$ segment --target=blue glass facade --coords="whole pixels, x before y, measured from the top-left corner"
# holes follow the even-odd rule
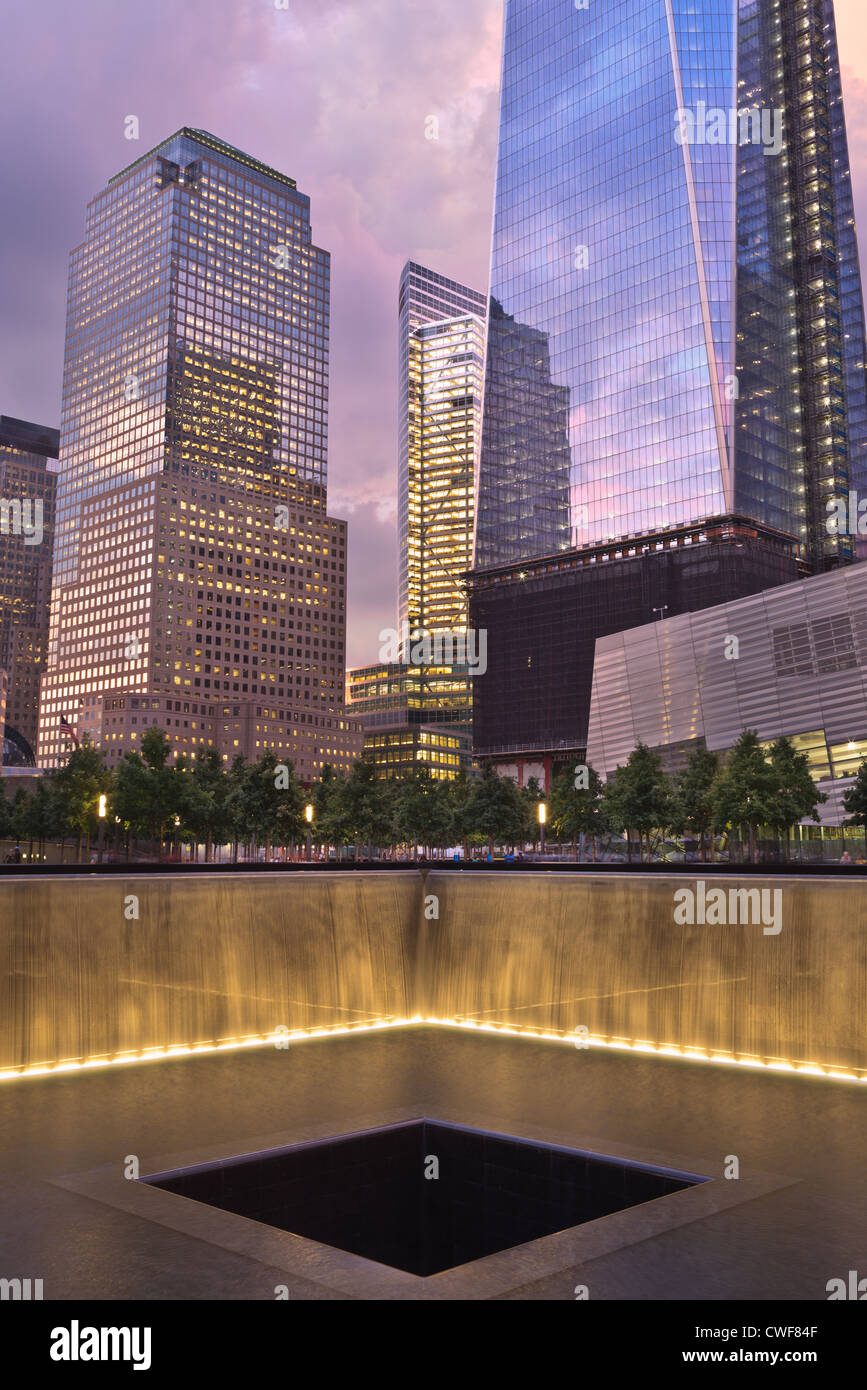
[[[738,172],[736,294],[738,328],[736,430],[736,506],[747,515],[757,515],[807,545],[806,459],[802,412],[803,368],[799,346],[797,278],[794,243],[795,207],[790,153],[786,142],[778,157],[765,157],[761,146],[745,145],[737,150]],[[738,104],[776,110],[785,108],[784,41],[777,0],[740,0],[738,42]]]
[[[848,429],[850,485],[862,495],[867,495],[867,356],[863,294],[858,253],[848,148],[834,19],[833,0],[823,0],[822,18],[828,57],[827,62],[835,202],[835,227],[840,270],[841,312],[843,336],[843,354],[846,384],[846,409]]]
[[[485,414],[479,470],[475,564],[483,568],[738,512],[791,534],[817,567],[847,558],[847,543],[828,537],[823,524],[827,497],[849,485],[851,452],[867,426],[863,323],[831,0],[610,0],[580,8],[555,0],[506,0]],[[528,394],[524,342],[538,343],[536,388]],[[563,518],[563,415],[566,421],[568,515]],[[505,320],[513,325],[507,343],[497,329]]]

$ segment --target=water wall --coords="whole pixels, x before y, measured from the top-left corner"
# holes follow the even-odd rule
[[[0,879],[0,1068],[247,1037],[282,1028],[305,1030],[406,1016],[410,1006],[407,961],[408,924],[415,919],[420,890],[418,873],[403,874],[243,875],[172,877]]]
[[[780,931],[766,935],[762,924],[677,924],[674,894],[685,887],[696,891],[696,878],[624,874],[560,875],[452,874],[430,872],[425,891],[439,898],[439,921],[423,921],[418,958],[419,1012],[566,1033],[581,1027],[601,1037],[867,1070],[867,885],[863,879],[702,877],[708,888],[723,887],[729,917],[730,889],[758,889],[781,896],[765,898],[769,921],[777,902]],[[701,915],[697,895],[692,916]]]
[[[766,935],[761,921],[715,925],[675,921],[675,893],[696,879],[609,873],[573,875],[430,871],[406,872],[84,878],[0,878],[0,1070],[261,1036],[278,1029],[311,1030],[420,1017],[571,1035],[609,1042],[642,1043],[867,1071],[867,897],[863,879],[704,877],[709,887],[779,890],[779,931]]]

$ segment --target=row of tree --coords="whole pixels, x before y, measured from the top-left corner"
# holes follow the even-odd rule
[[[625,834],[630,855],[633,839],[637,840],[641,857],[651,860],[654,844],[667,834],[690,837],[698,843],[702,859],[713,854],[718,834],[736,831],[751,860],[755,858],[758,830],[765,826],[784,841],[788,860],[792,827],[808,817],[818,822],[818,806],[828,799],[812,779],[807,756],[796,749],[789,737],[780,737],[766,752],[755,731],[746,730],[726,758],[699,746],[692,752],[680,774],[673,778],[666,773],[660,756],[641,743],[605,785],[592,768],[561,772],[555,780],[552,798],[552,824],[563,837],[590,836],[594,850],[599,835],[614,832]]]
[[[435,780],[423,764],[408,779],[379,780],[371,758],[359,759],[345,778],[327,765],[311,789],[303,787],[291,764],[281,763],[270,750],[253,763],[238,756],[228,770],[214,749],[191,761],[182,755],[173,761],[168,737],[154,725],[143,734],[139,752],[127,752],[112,773],[106,768],[102,753],[85,738],[63,767],[40,779],[32,793],[19,790],[11,802],[0,796],[0,838],[28,839],[42,856],[46,840],[77,840],[78,857],[90,857],[98,834],[111,852],[130,851],[131,841],[149,841],[161,855],[166,844],[188,843],[210,861],[214,846],[230,845],[233,858],[287,853],[306,843],[308,830],[315,844],[340,850],[353,845],[356,855],[423,846],[426,853],[463,843],[466,853],[472,845],[525,844],[539,837],[537,807],[542,793],[535,784],[521,790],[489,770],[474,781],[462,774],[452,781]],[[98,816],[101,797],[105,797],[105,817]]]
[[[358,760],[348,776],[338,776],[329,765],[309,790],[272,751],[251,762],[239,756],[228,770],[214,749],[191,761],[182,756],[173,761],[168,737],[155,725],[143,734],[139,752],[127,752],[112,773],[106,768],[102,753],[85,738],[63,767],[40,779],[32,793],[19,790],[11,802],[0,796],[0,838],[28,839],[42,854],[46,840],[77,840],[79,857],[90,854],[97,833],[111,850],[130,852],[131,841],[149,841],[160,855],[167,844],[187,843],[210,860],[215,845],[231,845],[234,859],[303,847],[309,831],[314,843],[337,850],[354,845],[356,857],[422,846],[426,854],[461,844],[467,856],[473,846],[522,848],[540,839],[539,803],[544,793],[533,780],[523,789],[488,766],[477,779],[436,780],[423,764],[406,779],[380,780],[369,757]],[[705,859],[721,833],[736,832],[754,859],[758,830],[765,826],[785,840],[788,858],[791,828],[806,817],[818,821],[818,805],[826,799],[811,777],[807,757],[782,737],[765,752],[755,732],[747,729],[725,759],[700,747],[692,752],[679,776],[669,777],[658,754],[640,744],[605,785],[591,766],[563,767],[552,785],[547,818],[548,836],[577,846],[589,840],[594,860],[601,839],[624,834],[629,857],[634,845],[647,861],[666,834],[693,838]],[[867,826],[867,763],[845,797],[852,824]],[[105,798],[105,817],[98,817],[101,796]]]

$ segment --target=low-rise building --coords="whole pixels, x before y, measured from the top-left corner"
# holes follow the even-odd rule
[[[363,722],[365,752],[371,755],[380,777],[403,776],[418,764],[426,764],[437,778],[454,778],[462,768],[471,774],[475,769],[472,752],[472,678],[466,666],[418,666],[400,662],[385,662],[349,671],[347,679],[348,711]]]
[[[812,774],[829,800],[819,808],[823,824],[840,825],[846,816],[842,797],[867,754],[867,566],[861,563],[696,612],[688,613],[597,638],[586,759],[606,779],[640,742],[659,751],[673,768],[699,743],[716,752],[731,749],[745,728],[755,729],[763,742],[787,735],[808,758]]]

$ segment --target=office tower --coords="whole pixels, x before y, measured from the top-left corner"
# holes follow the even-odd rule
[[[325,762],[347,768],[361,735],[344,710],[347,525],[326,515],[326,473],[330,267],[328,254],[312,242],[309,201],[293,180],[203,131],[184,128],[110,179],[89,205],[85,241],[71,254],[50,646],[41,713],[40,761],[55,766],[68,750],[67,724],[106,746],[111,766],[154,721],[166,729],[177,753],[216,746],[227,761],[273,748],[309,781]]]
[[[488,672],[474,683],[475,750],[509,765],[585,755],[594,641],[612,632],[748,594],[853,560],[856,537],[828,526],[829,502],[867,484],[864,314],[831,0],[623,0],[580,8],[548,0],[506,0],[487,370],[470,623],[488,631]],[[568,452],[568,526],[563,521],[564,419]],[[529,383],[527,342],[532,333],[538,342],[535,383]]]
[[[476,565],[502,565],[576,545],[593,545],[726,515],[742,515],[796,538],[801,554],[817,571],[852,558],[852,537],[827,532],[827,502],[850,487],[867,489],[865,333],[832,0],[616,0],[580,8],[555,0],[507,0],[491,279],[491,316],[513,321],[512,344],[491,333],[480,473]],[[560,510],[562,418],[568,413],[570,529],[526,527],[527,497],[535,497],[534,515],[556,519]],[[544,339],[539,372],[550,373],[552,399],[539,389],[528,407],[523,329]]]
[[[467,628],[466,573],[472,565],[475,473],[480,438],[487,302],[483,294],[409,260],[401,273],[398,301],[398,611],[399,653],[381,649],[379,662],[350,672],[347,680],[352,712],[362,720],[365,732],[364,746],[382,777],[401,776],[423,763],[436,778],[454,777],[460,768],[472,769],[471,736],[472,678],[458,651],[450,647],[457,660],[427,658],[408,638],[418,633],[448,634],[449,643],[463,641]]]
[[[466,602],[462,578],[472,563],[474,469],[480,440],[486,304],[484,295],[411,261],[405,265],[400,279],[398,309],[399,406],[398,511],[399,552],[398,625],[414,630],[466,629]]]
[[[867,494],[867,384],[863,294],[858,251],[847,137],[843,105],[833,0],[823,0],[820,31],[815,11],[806,32],[801,15],[788,16],[788,37],[806,71],[813,66],[812,56],[801,53],[808,34],[813,48],[818,47],[824,63],[826,109],[831,131],[830,166],[825,129],[822,137],[823,169],[822,190],[826,208],[829,182],[833,191],[834,229],[837,241],[845,387],[846,418],[848,431],[850,486],[862,495]],[[867,540],[861,537],[855,542],[859,560],[867,556]],[[820,336],[816,348],[821,353]]]
[[[0,668],[7,672],[5,731],[8,747],[2,763],[32,764],[37,740],[40,688],[47,653],[57,477],[54,469],[58,454],[58,430],[0,415]]]

